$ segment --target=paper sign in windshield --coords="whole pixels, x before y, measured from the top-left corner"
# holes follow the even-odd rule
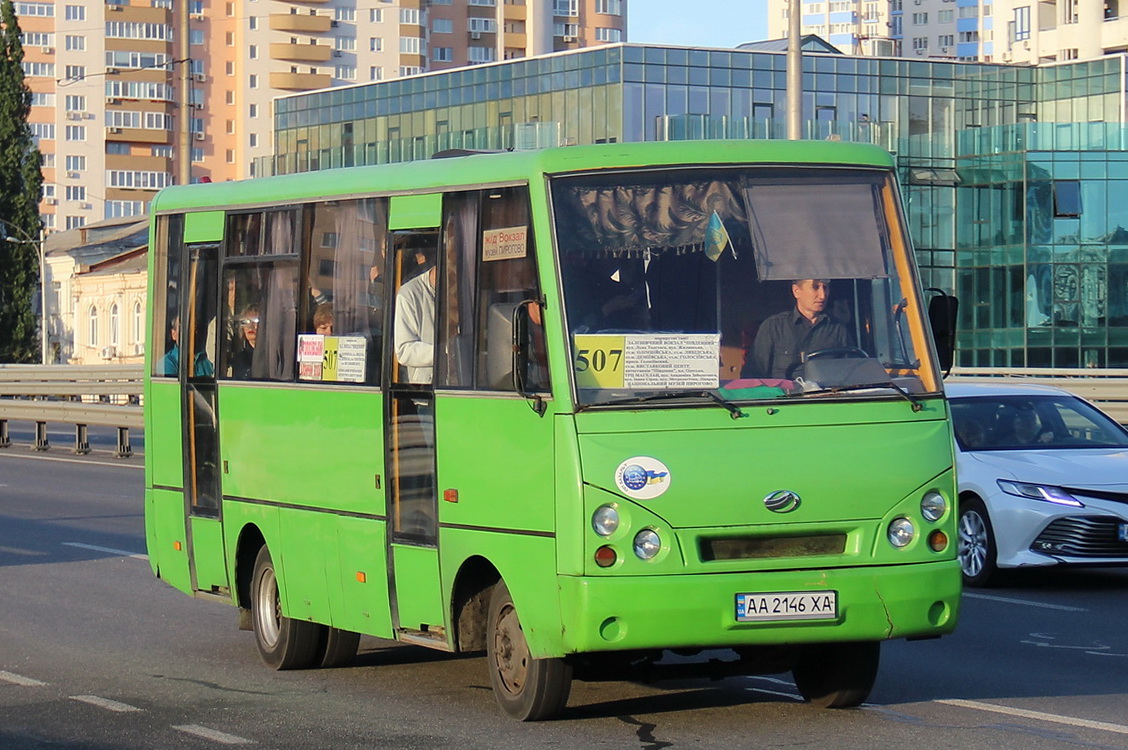
[[[352,382],[361,383],[365,381],[366,350],[367,340],[362,336],[327,336],[315,334],[300,334],[298,344],[297,359],[299,379],[327,382]]]
[[[483,231],[483,261],[489,261],[502,260],[527,257],[527,226],[518,226],[506,228]]]
[[[713,389],[719,386],[720,335],[715,333],[703,334],[586,334],[574,336],[574,367],[578,386],[582,388],[655,390],[676,389]]]

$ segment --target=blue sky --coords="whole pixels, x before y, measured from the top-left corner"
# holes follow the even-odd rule
[[[730,48],[749,41],[758,41],[766,38],[766,0],[628,0],[628,26],[627,37],[629,42],[671,44],[675,45]]]

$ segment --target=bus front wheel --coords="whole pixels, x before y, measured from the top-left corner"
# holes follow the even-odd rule
[[[487,635],[487,660],[492,688],[497,702],[505,714],[519,721],[534,721],[553,718],[565,707],[570,691],[572,675],[572,667],[559,658],[537,659],[531,657],[518,615],[511,596],[503,581],[494,586],[490,599]]]
[[[880,642],[848,643],[815,644],[802,647],[792,672],[796,686],[804,699],[813,704],[825,708],[850,708],[858,706],[866,700],[875,682],[879,664]]]
[[[269,666],[278,670],[308,668],[318,660],[321,641],[321,626],[314,623],[288,618],[282,614],[276,570],[267,547],[263,545],[256,558],[251,588],[252,624],[260,657]]]

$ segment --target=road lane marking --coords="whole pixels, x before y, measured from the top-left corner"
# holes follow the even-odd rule
[[[67,546],[95,551],[101,552],[113,555],[128,557],[140,560],[149,560],[148,556],[144,554],[133,553],[128,551],[85,544],[72,542],[61,543],[63,546]]]
[[[47,553],[40,551],[4,546],[0,546],[0,553],[28,556],[43,556]]]
[[[254,741],[198,725],[181,725],[172,727],[173,729],[224,744],[230,745],[245,744],[255,744]]]
[[[22,676],[14,673],[0,670],[0,680],[13,684],[23,686],[45,686],[47,683],[27,677]]]
[[[128,704],[97,696],[91,695],[77,695],[69,697],[73,700],[85,703],[116,712],[138,712],[144,710]]]
[[[962,595],[967,598],[977,599],[1030,606],[1039,608],[1071,612],[1088,612],[1088,608],[1082,608],[1063,605],[1057,605],[1012,598],[981,594],[975,594],[964,591]]]
[[[942,699],[935,702],[942,704],[1030,719],[1121,734],[1128,734],[1128,726],[1098,721],[1070,717],[1030,710],[960,699]]]
[[[28,455],[24,455],[12,453],[0,453],[0,458],[7,457],[12,458],[71,463],[86,465],[94,465],[118,468],[128,468],[140,470],[144,469],[144,464],[126,463],[126,459],[118,459],[114,461],[107,461],[95,459],[83,459]]]

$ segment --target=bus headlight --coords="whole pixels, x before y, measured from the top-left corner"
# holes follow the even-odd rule
[[[591,523],[594,530],[600,536],[607,537],[613,534],[619,528],[620,518],[617,509],[609,505],[601,505],[593,514]]]
[[[930,522],[935,522],[941,518],[945,513],[947,509],[947,504],[943,495],[935,491],[929,491],[922,497],[920,505],[920,510],[923,517]]]
[[[652,529],[644,529],[635,535],[633,547],[636,556],[643,560],[650,560],[654,558],[661,549],[661,540],[657,532]]]
[[[897,517],[889,525],[887,533],[888,540],[891,545],[898,548],[902,548],[908,545],[913,539],[915,531],[911,520],[905,517]]]

